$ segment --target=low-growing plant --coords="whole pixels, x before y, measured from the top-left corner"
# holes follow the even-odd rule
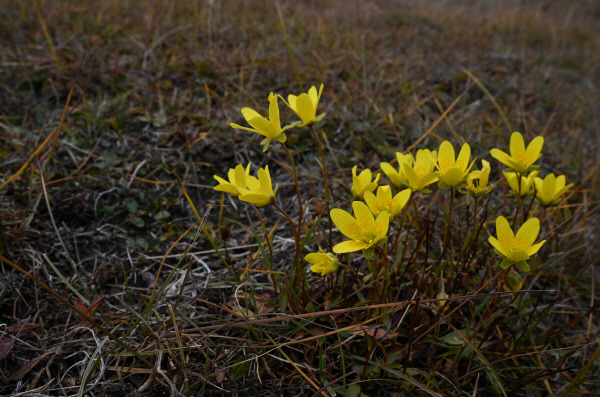
[[[468,356],[475,354],[485,366],[475,370],[487,373],[495,391],[507,395],[500,377],[483,348],[501,342],[502,356],[507,358],[526,349],[523,336],[532,337],[525,323],[507,338],[499,328],[509,305],[514,305],[518,314],[528,309],[523,299],[532,265],[538,270],[545,265],[534,257],[553,232],[543,226],[547,208],[559,204],[573,184],[566,185],[565,177],[550,174],[544,179],[538,178],[544,138],[537,136],[526,147],[522,133],[514,132],[510,138],[510,155],[495,147],[490,150],[490,155],[505,166],[503,182],[489,183],[494,167],[485,159],[481,159],[481,169],[472,170],[478,158],[472,158],[470,145],[464,142],[457,156],[452,142],[443,141],[437,150],[422,147],[414,153],[397,151],[397,166],[392,165],[393,161],[380,163],[381,170],[352,168],[350,190],[331,191],[322,141],[315,127],[326,115],[317,111],[323,88],[322,83],[318,91],[313,85],[306,94],[288,95],[288,101],[272,93],[268,95],[269,117],[264,117],[251,108],[242,108],[242,114],[251,128],[232,123],[231,127],[255,132],[263,136],[263,151],[281,149],[290,163],[285,168],[296,191],[297,211],[289,212],[287,205],[280,204],[267,165],[253,176],[250,164],[239,164],[228,171],[228,181],[215,174],[218,184],[214,189],[247,202],[259,215],[265,231],[263,245],[271,250],[269,269],[275,299],[280,309],[291,314],[314,313],[335,308],[348,315],[349,328],[362,329],[369,347],[359,372],[362,379],[376,378],[380,372],[409,371],[415,348],[423,338],[436,340],[442,348],[434,354],[448,357],[453,367]],[[286,132],[308,126],[311,136],[299,130],[300,139],[312,140],[320,150],[324,197],[304,197],[292,153],[286,145]],[[279,212],[289,225],[294,241],[294,250],[278,269],[272,261],[272,234],[266,233],[263,213]],[[278,97],[301,119],[281,127]],[[388,352],[383,343],[390,334],[406,340],[407,348],[395,353]],[[492,192],[506,182],[513,192],[501,196]],[[465,222],[458,219],[458,208],[468,208]],[[443,214],[444,228],[436,228],[437,213]],[[321,288],[318,277],[328,278],[327,288]],[[490,224],[495,224],[496,236],[489,234]],[[348,374],[327,386],[336,390],[335,384]],[[391,184],[383,183],[382,170]],[[437,182],[438,190],[434,196],[432,185]],[[346,211],[350,199],[353,214]],[[407,312],[413,318],[405,325]],[[405,329],[403,336],[393,330]],[[493,342],[494,333],[500,341]],[[334,202],[331,197],[343,198]]]

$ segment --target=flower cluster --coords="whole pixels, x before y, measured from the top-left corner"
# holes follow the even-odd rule
[[[358,166],[352,167],[352,181],[351,190],[353,215],[338,207],[329,212],[330,220],[347,239],[333,246],[332,252],[325,252],[319,246],[319,252],[309,253],[303,258],[311,265],[310,270],[323,276],[335,272],[341,264],[335,255],[361,251],[366,259],[373,258],[376,248],[387,243],[390,223],[406,210],[415,194],[431,194],[430,186],[437,181],[440,189],[451,189],[453,198],[455,191],[473,197],[476,207],[478,198],[491,192],[494,186],[490,181],[491,165],[487,160],[481,159],[481,169],[472,170],[477,158],[471,158],[471,147],[467,142],[462,145],[457,155],[451,141],[443,141],[437,150],[419,149],[415,154],[396,152],[397,167],[387,162],[380,162],[381,169],[392,185],[379,185],[381,173],[365,168],[358,174]],[[536,137],[526,147],[523,135],[515,131],[510,138],[510,154],[495,148],[490,151],[490,155],[508,168],[502,172],[507,183],[519,200],[532,195],[537,203],[543,206],[557,205],[562,196],[573,184],[567,185],[565,177],[549,174],[543,179],[539,177],[539,165],[535,164],[542,155],[543,137]],[[268,96],[269,108],[268,117],[263,117],[256,111],[247,107],[240,109],[250,128],[231,123],[231,127],[255,132],[265,138],[261,141],[264,151],[268,150],[270,143],[275,140],[285,147],[286,137],[285,132],[296,127],[309,126],[322,120],[326,113],[316,114],[323,89],[322,83],[318,91],[314,86],[300,95],[288,95],[287,100],[272,93]],[[496,237],[490,236],[488,241],[502,260],[500,268],[510,269],[511,287],[515,288],[521,285],[519,276],[514,272],[513,265],[525,271],[529,271],[528,260],[544,245],[545,240],[536,243],[540,229],[540,221],[533,217],[525,219],[515,235],[506,217],[498,216],[496,220]],[[240,164],[228,171],[228,180],[214,175],[219,184],[213,189],[224,192],[260,207],[275,203],[277,186],[273,189],[268,167],[260,168],[255,176],[250,175],[250,163],[245,167]],[[301,119],[281,127],[278,98],[279,98]],[[298,220],[298,230],[295,236],[299,248],[300,220]],[[298,202],[301,194],[298,189]],[[394,195],[392,186],[397,190]]]

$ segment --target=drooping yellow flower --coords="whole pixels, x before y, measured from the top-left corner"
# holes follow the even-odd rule
[[[376,195],[369,191],[364,192],[364,199],[371,212],[376,216],[385,211],[389,214],[390,220],[392,220],[402,211],[409,199],[411,193],[410,189],[406,189],[398,193],[392,198],[391,186],[379,186],[377,190],[377,195]]]
[[[408,163],[412,166],[412,155],[398,152],[397,151],[396,155],[398,163],[398,171],[393,166],[386,162],[380,163],[380,167],[396,188],[402,189],[407,187],[408,185],[406,178],[403,171],[403,164]]]
[[[297,96],[293,95],[288,95],[288,101],[286,103],[298,116],[302,121],[297,126],[304,126],[321,121],[325,115],[325,113],[323,113],[316,115],[318,105],[324,86],[322,83],[317,94],[316,86],[312,86],[308,91],[308,93],[303,93]]]
[[[242,164],[238,164],[234,169],[229,169],[228,174],[228,181],[216,175],[213,177],[220,183],[212,189],[228,193],[234,196],[239,196],[238,187],[246,188],[246,177],[249,175],[251,163],[249,163],[244,171]]]
[[[332,248],[335,253],[344,253],[362,250],[365,257],[370,258],[373,254],[374,246],[387,242],[387,234],[389,226],[389,214],[384,211],[379,214],[376,219],[366,204],[359,201],[354,201],[352,205],[354,211],[355,217],[341,209],[333,209],[330,213],[332,220],[341,233],[350,239],[350,240],[339,243]]]
[[[496,148],[491,149],[490,154],[495,158],[516,172],[521,173],[526,173],[536,168],[533,164],[541,157],[541,152],[544,141],[543,137],[539,136],[532,140],[526,148],[522,134],[518,132],[513,132],[510,139],[510,155]]]
[[[364,193],[368,191],[372,192],[377,187],[377,183],[380,177],[380,174],[377,174],[374,181],[371,179],[373,178],[372,173],[370,169],[366,169],[362,171],[358,176],[357,173],[357,166],[355,165],[352,170],[353,178],[352,177],[353,183],[351,189],[351,193],[355,199],[363,199]]]
[[[440,181],[439,186],[442,188],[457,187],[464,182],[467,177],[470,170],[474,163],[474,161],[469,164],[471,151],[468,143],[463,144],[458,156],[455,159],[455,153],[453,145],[448,141],[444,141],[440,146],[436,166],[438,170],[438,176]]]
[[[490,244],[494,247],[496,253],[504,258],[501,264],[501,268],[505,269],[515,264],[525,271],[529,271],[529,266],[526,261],[540,249],[545,242],[545,240],[533,245],[538,236],[540,228],[539,220],[536,218],[530,218],[524,223],[515,235],[512,230],[507,220],[503,216],[499,216],[496,220],[496,228],[497,238],[490,236],[488,240]]]
[[[298,125],[298,122],[286,126],[281,128],[277,95],[270,93],[268,98],[269,102],[269,117],[268,119],[262,116],[257,112],[249,107],[245,107],[240,110],[246,120],[253,128],[244,127],[234,123],[229,124],[234,128],[255,132],[265,137],[260,144],[264,146],[263,151],[267,150],[269,145],[272,140],[276,140],[282,143],[286,141],[285,131]]]
[[[437,158],[437,152],[426,149],[417,150],[416,160],[406,161],[402,164],[402,168],[408,187],[414,192],[420,191],[426,193],[432,192],[425,187],[439,180],[438,177],[434,171],[435,162]]]
[[[536,192],[535,200],[539,203],[545,206],[555,205],[559,203],[563,194],[574,185],[572,184],[566,185],[566,179],[564,175],[561,175],[557,177],[552,173],[543,178],[535,177],[534,181]]]
[[[339,261],[333,253],[325,253],[320,246],[319,248],[320,252],[307,254],[304,259],[313,265],[309,268],[312,272],[319,273],[324,276],[337,270],[339,266]]]
[[[270,204],[274,201],[278,185],[273,191],[271,179],[267,165],[265,168],[260,168],[257,173],[257,178],[253,176],[249,175],[246,178],[246,183],[247,187],[242,187],[238,186],[239,199],[243,201],[252,203],[259,207],[260,207]]]
[[[468,174],[467,180],[466,187],[460,190],[461,193],[470,195],[474,197],[479,197],[484,195],[488,193],[493,189],[493,185],[488,185],[490,171],[491,171],[490,163],[485,160],[482,160],[482,169],[473,171]]]
[[[524,197],[533,193],[531,188],[533,184],[534,179],[540,171],[531,171],[527,176],[520,176],[520,188],[519,185],[519,174],[513,172],[503,171],[503,175],[511,188],[515,194]]]

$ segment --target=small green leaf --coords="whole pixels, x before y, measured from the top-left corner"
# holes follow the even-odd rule
[[[124,205],[128,212],[133,213],[137,211],[138,209],[138,205],[137,201],[131,198],[126,198],[124,201]]]
[[[139,228],[143,228],[145,226],[145,222],[142,218],[135,216],[131,215],[129,219],[135,226]]]
[[[346,397],[360,397],[361,393],[361,388],[359,384],[354,383],[350,385],[349,385],[346,391]]]
[[[157,211],[159,207],[157,203],[155,202],[151,202],[146,206],[145,211],[146,212],[151,214]]]
[[[164,210],[157,212],[154,216],[154,218],[158,221],[163,221],[169,218],[170,218],[171,214],[167,211],[165,210]]]
[[[97,218],[100,219],[104,218],[105,219],[110,219],[114,218],[115,214],[115,211],[113,207],[109,205],[100,205],[98,208],[97,214]]]
[[[136,245],[146,250],[150,249],[149,248],[149,244],[148,241],[144,238],[138,238],[136,241]]]
[[[102,161],[110,166],[114,166],[119,162],[119,158],[118,157],[115,153],[111,152],[105,152],[102,156]]]

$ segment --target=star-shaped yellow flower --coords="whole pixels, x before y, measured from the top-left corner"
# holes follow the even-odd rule
[[[269,145],[272,140],[276,140],[282,143],[286,141],[285,131],[298,125],[298,122],[286,126],[281,128],[277,95],[270,93],[268,98],[269,102],[269,117],[268,119],[262,116],[257,112],[249,107],[245,107],[240,110],[246,120],[253,128],[244,127],[234,123],[229,124],[234,128],[255,132],[265,137],[260,144],[264,146],[263,151],[267,150]]]
[[[369,191],[364,192],[364,199],[371,212],[376,216],[385,211],[389,214],[390,220],[392,220],[402,211],[409,199],[411,193],[410,189],[406,189],[398,193],[392,198],[391,186],[379,186],[377,190],[377,195],[376,195]]]
[[[373,254],[375,246],[386,242],[389,225],[389,214],[384,211],[379,214],[376,219],[365,203],[358,201],[354,201],[352,205],[354,211],[355,217],[341,209],[333,209],[330,213],[332,220],[341,233],[350,239],[350,240],[339,243],[332,248],[335,253],[344,253],[363,250],[363,254],[366,258],[370,258]]]
[[[430,193],[431,191],[425,188],[429,185],[439,180],[438,177],[434,171],[435,162],[437,158],[437,152],[426,149],[417,150],[416,160],[413,160],[411,155],[411,161],[406,161],[402,164],[402,168],[408,187],[414,192],[419,192]]]
[[[316,115],[318,105],[324,86],[322,83],[317,94],[316,86],[312,86],[308,91],[308,93],[303,93],[298,96],[292,95],[288,95],[288,100],[286,103],[298,116],[302,120],[297,126],[304,126],[321,121],[325,115],[325,113],[323,113]]]
[[[267,165],[265,168],[260,168],[257,173],[257,178],[253,176],[249,175],[246,178],[246,183],[247,187],[242,187],[238,186],[239,199],[243,201],[252,203],[259,207],[261,207],[273,203],[278,186],[273,191],[271,179]]]
[[[374,181],[371,179],[373,178],[372,173],[370,169],[366,169],[362,171],[358,176],[357,173],[357,166],[355,165],[352,170],[353,178],[352,177],[353,183],[351,189],[351,193],[355,199],[363,199],[364,193],[368,191],[371,192],[377,187],[377,183],[380,177],[380,174],[377,174]]]
[[[496,253],[504,258],[501,264],[501,268],[505,269],[515,264],[524,271],[530,270],[527,260],[541,248],[545,242],[545,240],[533,245],[538,236],[540,228],[539,220],[536,218],[530,218],[524,223],[515,235],[512,230],[507,220],[503,216],[499,216],[496,220],[496,228],[497,238],[490,236],[488,240],[490,244],[494,247]]]
[[[491,171],[490,163],[486,160],[482,160],[482,169],[470,172],[467,178],[467,182],[465,188],[460,190],[461,193],[470,195],[474,197],[479,197],[488,193],[493,189],[493,185],[488,185],[490,171]]]
[[[307,254],[304,259],[313,265],[309,268],[312,272],[319,273],[324,276],[337,270],[339,266],[339,261],[333,253],[326,253],[319,247],[320,252]]]
[[[524,197],[533,193],[531,188],[533,184],[534,179],[540,171],[531,171],[527,176],[521,176],[519,185],[519,174],[513,172],[503,171],[503,175],[511,188],[515,194]]]
[[[412,155],[396,152],[396,155],[398,163],[398,171],[390,164],[386,162],[380,163],[380,167],[396,188],[402,189],[407,187],[408,183],[404,175],[403,168],[403,164],[407,163],[412,166]]]
[[[536,193],[535,200],[539,203],[545,206],[555,205],[559,203],[563,194],[574,185],[572,184],[566,185],[566,179],[564,175],[561,175],[557,177],[552,173],[543,178],[535,177],[534,182]]]
[[[513,132],[510,139],[510,155],[496,148],[491,149],[490,154],[495,158],[510,168],[518,173],[526,173],[536,168],[533,164],[541,157],[541,152],[544,141],[543,137],[539,136],[532,140],[526,148],[522,134],[518,132]]]
[[[471,151],[468,143],[465,143],[460,150],[458,157],[455,158],[455,153],[453,145],[448,141],[444,141],[440,146],[436,166],[438,170],[438,176],[440,181],[439,186],[442,188],[457,187],[465,181],[470,170],[474,163],[474,161],[469,164]]]
[[[250,170],[250,162],[244,171],[242,164],[238,164],[234,169],[229,169],[228,174],[228,181],[216,175],[213,177],[220,183],[212,189],[228,193],[234,196],[239,196],[238,187],[246,187],[246,178],[249,174]]]

